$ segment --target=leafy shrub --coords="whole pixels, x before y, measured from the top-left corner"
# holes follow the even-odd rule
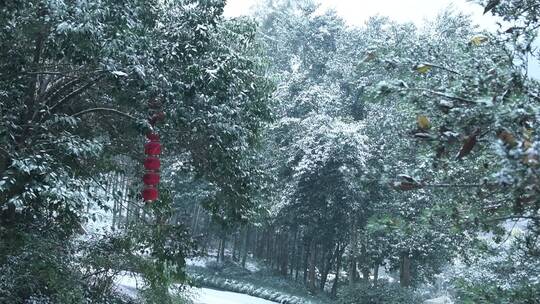
[[[236,281],[237,280],[226,279],[219,277],[207,275],[199,275],[193,274],[192,279],[194,283],[204,286],[228,291],[241,293],[268,300],[283,304],[301,304],[312,303],[299,297],[287,294],[277,291],[255,286],[255,285],[249,283]]]
[[[540,293],[540,284],[524,284],[513,286],[513,288],[503,288],[498,284],[492,281],[487,280],[481,283],[478,282],[474,283],[468,282],[464,280],[459,280],[456,284],[456,290],[457,296],[460,300],[460,303],[469,304],[503,304],[507,303],[518,304],[535,304],[540,303],[538,296]]]
[[[345,287],[340,291],[338,303],[341,304],[412,304],[422,303],[422,299],[410,289],[402,288],[397,284],[384,281],[379,281],[376,286],[364,282]]]
[[[16,229],[6,229],[0,230],[0,239],[7,241],[0,243],[0,303],[56,303],[60,304],[67,303],[128,303],[129,300],[124,300],[114,293],[109,284],[102,283],[109,280],[104,276],[90,284],[89,278],[80,270],[80,257],[74,254],[76,247],[73,242],[67,241],[58,231],[50,229],[36,230],[32,233],[23,231],[20,227]],[[110,288],[103,288],[106,284]]]

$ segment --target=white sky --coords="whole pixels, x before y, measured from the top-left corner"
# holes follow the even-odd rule
[[[471,15],[474,23],[480,26],[481,29],[493,30],[497,29],[497,19],[490,14],[483,15],[483,7],[475,3],[465,0],[318,0],[322,5],[321,9],[335,9],[339,15],[350,25],[362,25],[369,17],[377,15],[387,16],[394,20],[402,22],[413,22],[418,25],[422,24],[424,20],[431,19],[444,9],[450,7],[458,11],[461,11]],[[224,15],[230,17],[234,17],[242,15],[249,15],[253,6],[263,0],[227,0]],[[529,76],[540,80],[540,62],[531,60],[529,63]],[[537,40],[537,47],[540,47],[540,40]]]
[[[489,15],[484,16],[482,7],[474,3],[469,2],[465,0],[318,0],[322,5],[322,9],[332,8],[351,25],[361,25],[371,16],[378,15],[387,16],[394,20],[402,22],[413,22],[417,24],[421,24],[423,20],[432,18],[441,11],[450,6],[457,10],[463,11],[472,15],[475,22],[485,28],[489,29],[495,27],[495,19]],[[227,5],[225,9],[225,16],[231,16],[248,15],[254,5],[262,0],[227,0]]]

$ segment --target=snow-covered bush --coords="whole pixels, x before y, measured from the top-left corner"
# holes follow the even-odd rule
[[[191,277],[192,281],[197,284],[202,286],[224,290],[228,291],[241,293],[264,299],[283,304],[310,304],[310,301],[278,291],[255,286],[255,285],[243,282],[212,276],[196,274],[192,274]]]
[[[422,303],[423,300],[413,290],[406,288],[401,288],[398,284],[385,282],[387,281],[380,280],[375,287],[370,283],[367,284],[363,282],[350,286],[345,287],[340,293],[338,303],[341,304],[359,304],[357,303],[366,304],[417,304]]]

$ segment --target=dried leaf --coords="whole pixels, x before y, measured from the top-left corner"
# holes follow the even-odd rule
[[[470,41],[473,45],[478,46],[488,41],[488,37],[483,35],[474,35],[470,40]]]
[[[530,141],[533,136],[534,130],[531,128],[525,128],[523,133],[525,138]]]
[[[456,157],[457,160],[461,159],[469,154],[477,143],[477,138],[480,131],[478,127],[471,135],[466,138],[462,147],[458,153]]]
[[[433,66],[429,64],[419,64],[415,66],[415,70],[420,73],[423,74],[424,74],[428,72],[432,69]]]
[[[497,137],[502,141],[509,147],[513,147],[516,146],[517,142],[515,138],[510,132],[506,130],[503,130],[497,134]]]
[[[417,123],[419,128],[423,130],[426,130],[430,128],[431,127],[430,122],[428,117],[423,115],[419,115],[417,118]]]

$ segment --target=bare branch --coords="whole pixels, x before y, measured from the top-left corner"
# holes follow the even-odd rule
[[[43,104],[47,104],[55,99],[55,97],[59,96],[60,93],[82,81],[82,78],[75,78],[63,84],[56,90],[53,92],[49,94],[45,94],[43,98],[44,98]]]
[[[73,91],[64,97],[55,104],[50,109],[51,112],[55,109],[68,101],[72,98],[80,94],[101,80],[105,75],[101,75],[79,88]]]
[[[435,188],[476,188],[486,186],[486,184],[425,184],[422,186],[426,187]]]
[[[527,219],[536,221],[540,221],[540,216],[526,215],[507,215],[509,216],[504,216],[493,218],[487,219],[483,221],[486,222],[496,222],[510,220],[514,220]]]
[[[471,104],[475,104],[476,103],[472,100],[460,97],[450,95],[440,92],[424,88],[409,88],[401,90],[404,91],[420,91],[434,95],[462,102]]]
[[[431,63],[424,63],[427,65],[444,70],[457,75],[462,76],[462,74],[454,70],[447,67],[446,67],[439,65]]]
[[[99,108],[93,108],[81,111],[70,116],[74,117],[78,117],[89,113],[98,112],[107,112],[112,113],[129,118],[135,120],[137,120],[138,119],[133,116],[131,116],[131,115],[124,112],[122,112],[118,110],[110,108],[101,108],[97,107]]]

